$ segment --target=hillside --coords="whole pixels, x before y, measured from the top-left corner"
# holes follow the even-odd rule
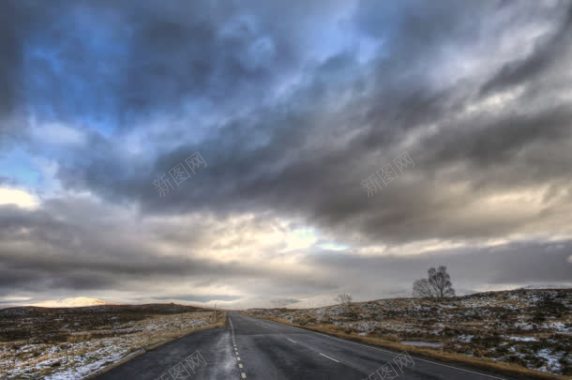
[[[379,338],[383,341],[400,343],[406,346],[455,353],[502,362],[512,363],[530,369],[562,375],[572,375],[572,289],[521,289],[512,291],[482,293],[439,301],[407,298],[381,300],[309,309],[255,309],[248,312],[257,317],[285,320],[291,323],[306,327],[320,327],[363,337]]]
[[[0,372],[2,379],[41,378],[56,380],[82,378],[100,369],[117,362],[130,355],[197,330],[222,322],[222,312],[216,317],[212,311],[191,306],[171,304],[150,304],[146,305],[103,305],[71,308],[17,307],[0,310]]]

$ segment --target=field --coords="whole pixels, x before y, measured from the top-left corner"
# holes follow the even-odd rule
[[[572,376],[572,289],[554,289],[550,290],[522,290],[482,293],[469,296],[440,300],[400,298],[308,309],[255,309],[249,311],[253,316],[284,321],[300,326],[358,337],[371,338],[394,347],[408,347],[417,352],[432,351],[444,357],[449,353],[501,363],[510,363],[512,367],[520,367],[550,374]]]
[[[478,294],[441,300],[401,298],[355,303],[308,309],[252,309],[247,312],[256,317],[277,320],[308,328],[337,334],[399,349],[407,349],[420,354],[433,353],[442,358],[450,356],[481,360],[552,375],[572,376],[572,289],[535,290],[531,289]],[[75,379],[85,377],[146,348],[152,347],[199,329],[222,323],[225,314],[188,306],[161,305],[116,306],[110,305],[76,308],[49,308],[25,307],[0,310],[0,371],[3,379]]]
[[[115,306],[107,305],[78,308],[47,308],[25,307],[0,310],[0,371],[2,379],[44,379],[54,380],[82,378],[145,348],[152,347],[188,333],[221,322],[223,316],[220,312],[216,318],[214,312],[189,306],[171,305],[159,305]]]

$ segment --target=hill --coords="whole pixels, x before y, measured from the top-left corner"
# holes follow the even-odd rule
[[[282,320],[300,326],[340,332],[361,337],[375,338],[382,342],[397,343],[401,346],[452,353],[510,363],[527,368],[562,375],[572,375],[572,289],[521,289],[510,291],[479,293],[467,296],[438,300],[405,298],[380,300],[308,309],[253,309],[248,312],[257,317]]]
[[[2,379],[41,378],[46,379],[81,378],[112,364],[144,349],[149,348],[197,330],[222,323],[223,314],[216,315],[210,310],[190,306],[170,304],[124,305],[107,305],[50,308],[30,306],[9,308],[0,310],[0,372]]]

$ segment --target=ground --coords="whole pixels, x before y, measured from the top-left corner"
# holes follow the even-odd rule
[[[81,308],[16,308],[0,310],[0,371],[3,379],[42,379],[54,380],[82,378],[124,358],[130,354],[175,338],[200,328],[214,324],[213,312],[190,307],[174,305],[142,305],[140,306],[101,306]]]
[[[572,375],[572,289],[558,289],[546,290],[525,289],[513,291],[482,293],[470,296],[446,299],[441,301],[408,298],[383,300],[309,309],[258,309],[249,311],[253,316],[285,320],[295,324],[308,327],[325,326],[338,331],[365,337],[378,337],[388,341],[445,352],[450,352],[515,364],[530,369],[560,375]]]

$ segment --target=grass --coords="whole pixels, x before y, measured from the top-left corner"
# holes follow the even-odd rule
[[[226,323],[226,313],[222,312],[220,316],[218,316],[216,321],[208,325],[200,327],[183,330],[179,332],[172,333],[154,334],[155,335],[151,341],[150,341],[142,348],[147,351],[154,349],[174,340],[178,339],[184,336],[201,331],[207,330],[215,328],[224,327]]]
[[[176,333],[156,334],[153,339],[143,346],[129,354],[120,360],[105,367],[85,377],[86,380],[95,378],[147,352],[158,348],[168,343],[181,338],[187,335],[198,332],[216,328],[225,327],[227,318],[226,317],[226,313],[222,312],[217,317],[216,321],[208,325],[181,331]]]
[[[225,325],[225,314],[218,312],[216,320],[212,312],[203,309],[170,305],[146,305],[137,307],[127,306],[123,307],[76,309],[26,309],[15,312],[8,310],[0,314],[0,374],[7,370],[6,376],[10,378],[32,377],[43,378],[54,373],[70,371],[80,368],[87,370],[87,365],[94,362],[103,363],[106,357],[109,361],[101,366],[101,373],[129,360],[140,354],[192,333]],[[110,357],[123,359],[118,361]]]
[[[406,351],[421,357],[431,359],[435,359],[449,363],[462,364],[477,369],[481,369],[494,372],[500,374],[517,376],[521,377],[525,376],[532,379],[555,380],[561,380],[570,379],[570,377],[550,374],[528,369],[517,364],[513,363],[496,362],[492,360],[484,358],[480,358],[449,352],[406,345],[397,342],[375,337],[366,337],[344,332],[337,329],[331,325],[317,324],[299,325],[280,318],[268,317],[266,319],[312,331],[324,333],[333,336],[348,340],[398,351]]]

